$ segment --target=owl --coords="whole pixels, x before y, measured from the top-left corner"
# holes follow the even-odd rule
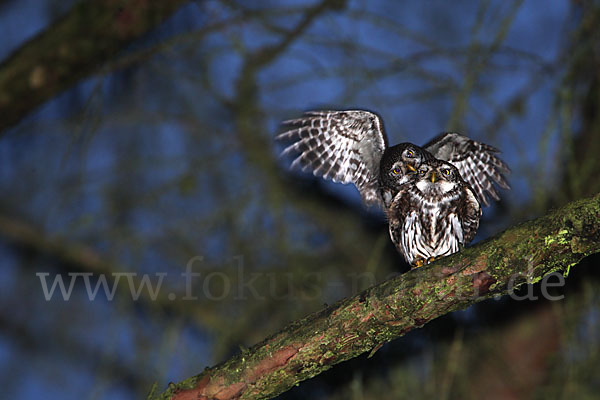
[[[411,266],[419,267],[441,257],[453,254],[473,239],[477,230],[481,213],[481,207],[472,188],[462,178],[457,168],[448,162],[433,158],[424,161],[417,171],[401,184],[397,193],[386,211],[389,223],[389,232],[392,242]]]
[[[421,265],[436,257],[450,254],[472,240],[477,228],[481,211],[480,204],[488,205],[488,196],[498,201],[499,197],[495,187],[510,189],[503,175],[510,172],[509,167],[495,154],[499,151],[491,146],[475,141],[457,133],[443,133],[422,147],[409,143],[401,143],[390,147],[381,120],[377,114],[364,110],[316,111],[306,113],[305,117],[284,122],[292,128],[278,135],[278,139],[293,141],[284,149],[283,154],[297,153],[292,164],[323,178],[346,184],[351,183],[357,187],[365,204],[381,206],[388,217],[391,239],[410,264]],[[405,222],[422,212],[421,221],[432,224],[427,232],[423,230],[426,225]],[[413,229],[412,234],[402,243],[402,231],[406,228]],[[425,191],[419,204],[416,199],[421,186]],[[412,199],[408,208],[404,208],[403,197]],[[432,217],[431,212],[442,212],[437,219]],[[414,211],[403,217],[409,208]],[[447,223],[441,231],[441,222]],[[423,243],[429,243],[425,248]]]
[[[495,155],[499,151],[493,147],[470,139],[457,133],[444,133],[438,136],[422,147],[409,143],[403,143],[390,147],[380,117],[375,113],[364,110],[349,110],[345,111],[317,111],[307,112],[303,118],[283,122],[293,127],[278,135],[276,139],[292,141],[283,151],[283,155],[294,153],[298,154],[292,163],[292,167],[300,166],[304,171],[310,171],[316,176],[346,184],[352,183],[357,187],[365,204],[381,206],[384,210],[390,205],[404,179],[418,168],[423,161],[436,158],[449,162],[458,168],[460,175],[473,189],[479,201],[485,205],[489,204],[487,195],[497,200],[500,198],[493,184],[505,189],[509,187],[503,175],[510,172],[508,166]]]
[[[429,152],[411,143],[403,143],[387,148],[386,148],[381,158],[379,169],[379,174],[377,184],[379,196],[377,198],[385,211],[390,205],[392,200],[399,191],[401,186],[410,180],[411,176],[415,174],[423,162],[434,158]]]

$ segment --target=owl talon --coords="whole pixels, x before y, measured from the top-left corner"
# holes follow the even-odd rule
[[[424,265],[424,261],[423,259],[419,259],[417,260],[416,260],[414,264],[414,268],[416,268],[420,267]]]
[[[428,264],[433,262],[437,260],[437,258],[435,257],[430,257],[427,262]]]

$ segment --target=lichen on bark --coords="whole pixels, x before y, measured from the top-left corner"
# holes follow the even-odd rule
[[[149,399],[266,399],[275,396],[339,363],[371,350],[447,313],[467,307],[489,297],[503,295],[526,283],[535,283],[550,273],[558,271],[566,272],[584,257],[600,251],[600,194],[591,198],[577,201],[537,219],[517,225],[487,240],[453,255],[386,281],[291,324],[262,342],[226,361],[178,384],[172,384],[160,395],[150,394]]]

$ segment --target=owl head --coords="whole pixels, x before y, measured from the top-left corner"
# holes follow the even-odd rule
[[[426,160],[433,159],[433,157],[430,153],[418,146],[410,143],[402,143],[397,145],[390,147],[385,150],[380,163],[379,177],[380,189],[380,194],[386,208],[390,204],[392,199],[398,192],[401,186],[409,181],[414,177],[422,163]]]
[[[409,180],[410,175],[416,173],[423,161],[433,157],[427,151],[414,144],[408,143],[402,143],[386,149],[382,157],[380,165],[380,181],[383,186],[397,189],[401,185]]]
[[[447,193],[460,186],[463,181],[457,168],[450,163],[437,159],[431,159],[424,162],[418,169],[416,173],[416,185],[419,190],[424,193],[430,192],[441,193]]]

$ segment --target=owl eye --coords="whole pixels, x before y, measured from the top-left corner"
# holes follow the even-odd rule
[[[450,169],[446,169],[442,172],[447,176],[449,176],[451,174],[451,170]]]
[[[426,171],[425,169],[421,169],[420,171],[419,169],[419,174],[421,175],[425,175]]]
[[[407,157],[412,158],[414,157],[414,152],[410,150],[408,150],[406,154]]]
[[[392,171],[392,173],[395,175],[397,175],[402,171],[398,168],[394,168]]]

